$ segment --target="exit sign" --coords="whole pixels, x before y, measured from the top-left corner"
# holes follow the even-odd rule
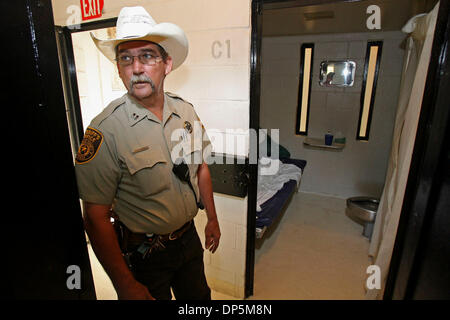
[[[80,0],[81,12],[82,16],[82,20],[88,20],[98,18],[102,16],[102,11],[104,3],[104,0]]]

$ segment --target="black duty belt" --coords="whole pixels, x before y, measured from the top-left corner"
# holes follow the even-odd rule
[[[144,241],[148,241],[149,239],[158,237],[161,242],[166,242],[175,240],[181,238],[181,237],[185,232],[189,230],[192,225],[192,220],[191,220],[185,224],[180,228],[170,233],[162,235],[143,233],[135,233],[128,230],[129,234],[128,235],[128,242],[131,243],[139,243]]]
[[[130,230],[122,223],[117,218],[114,222],[115,230],[119,241],[120,247],[125,258],[127,260],[130,254],[135,251],[141,254],[144,259],[150,252],[163,250],[168,242],[176,240],[182,237],[193,225],[193,221],[191,220],[178,229],[170,233],[161,235],[144,233],[135,233]]]

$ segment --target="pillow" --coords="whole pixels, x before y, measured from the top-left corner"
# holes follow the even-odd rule
[[[267,156],[270,157],[271,157],[271,144],[274,143],[274,144],[275,149],[277,144],[279,148],[279,158],[290,158],[290,153],[285,147],[281,145],[271,141],[271,137],[267,134],[267,140],[266,138],[267,148]],[[266,141],[261,141],[260,144],[265,142]]]

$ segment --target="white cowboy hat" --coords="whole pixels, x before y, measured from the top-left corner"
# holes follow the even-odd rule
[[[172,57],[173,63],[172,70],[180,66],[186,58],[188,53],[188,40],[183,30],[175,24],[169,23],[161,23],[157,24],[147,11],[142,6],[126,7],[122,8],[119,14],[116,25],[116,39],[111,39],[103,40],[97,39],[92,32],[91,36],[98,49],[110,60],[114,62],[116,58],[115,47],[121,43],[129,41],[140,40],[150,41],[158,44],[165,49],[168,54]]]

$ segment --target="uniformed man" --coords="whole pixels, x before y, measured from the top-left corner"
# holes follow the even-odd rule
[[[76,173],[80,196],[84,201],[84,215],[85,227],[96,255],[111,279],[120,299],[171,299],[171,289],[177,299],[210,299],[210,291],[205,278],[203,260],[203,249],[193,222],[199,207],[205,209],[208,219],[205,230],[205,248],[214,253],[219,245],[220,231],[214,204],[210,174],[201,154],[211,145],[192,105],[175,95],[164,92],[164,78],[173,70],[180,66],[187,56],[188,44],[185,34],[178,26],[170,23],[157,24],[143,7],[127,7],[122,9],[117,20],[116,39],[100,40],[91,35],[97,47],[110,59],[116,61],[119,75],[128,91],[124,96],[112,102],[89,124],[76,158]],[[114,227],[110,222],[113,215]]]

